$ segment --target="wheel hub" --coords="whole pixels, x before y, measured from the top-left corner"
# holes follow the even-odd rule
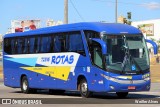
[[[28,85],[26,79],[23,83],[23,90],[27,90]]]
[[[83,83],[81,86],[81,90],[83,94],[86,94],[87,92],[87,83]]]

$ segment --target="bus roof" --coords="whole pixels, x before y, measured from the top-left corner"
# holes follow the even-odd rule
[[[61,32],[75,31],[80,30],[91,30],[99,32],[104,32],[104,31],[108,34],[122,34],[120,33],[136,34],[140,33],[142,32],[138,29],[132,26],[126,24],[114,23],[109,23],[93,22],[82,22],[80,23],[66,24],[55,26],[42,28],[34,30],[32,30],[24,32],[20,32],[8,34],[5,35],[4,38],[8,37],[21,36],[35,35],[42,34],[56,33]]]

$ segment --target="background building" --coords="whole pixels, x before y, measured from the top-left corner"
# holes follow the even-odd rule
[[[46,22],[46,26],[54,26],[56,22],[54,20],[50,19],[49,18]]]
[[[63,22],[61,21],[55,21],[52,19],[48,19],[46,22],[46,26],[54,26],[63,24]]]
[[[145,38],[149,39],[160,40],[160,19],[152,19],[154,20],[150,20],[138,21],[132,22],[132,26],[139,28],[142,32],[144,34]]]
[[[142,32],[146,39],[150,39],[157,43],[157,44],[159,48],[159,52],[160,50],[160,19],[154,19],[152,20],[148,20],[140,21],[132,22],[132,26],[139,28]],[[153,48],[151,44],[147,43],[147,45],[150,51],[150,58],[154,56],[153,52]]]

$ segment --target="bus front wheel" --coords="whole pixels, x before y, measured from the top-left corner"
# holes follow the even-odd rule
[[[116,93],[119,98],[123,98],[127,97],[128,93],[129,92],[116,92]]]
[[[29,87],[29,85],[28,80],[26,76],[24,76],[23,78],[22,76],[21,85],[21,91],[24,93],[28,94],[31,90]]]
[[[80,90],[81,96],[86,98],[91,97],[92,94],[93,93],[88,90],[88,85],[86,80],[84,79],[82,79],[80,83]]]

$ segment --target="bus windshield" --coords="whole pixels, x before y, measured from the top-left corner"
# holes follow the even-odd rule
[[[105,35],[103,36],[103,40],[106,42],[107,46],[106,64],[106,68],[110,70],[113,70],[127,74],[131,74],[129,73],[136,74],[142,72],[143,72],[148,69],[149,69],[149,57],[147,48],[145,40],[143,36],[139,34],[140,35]]]

